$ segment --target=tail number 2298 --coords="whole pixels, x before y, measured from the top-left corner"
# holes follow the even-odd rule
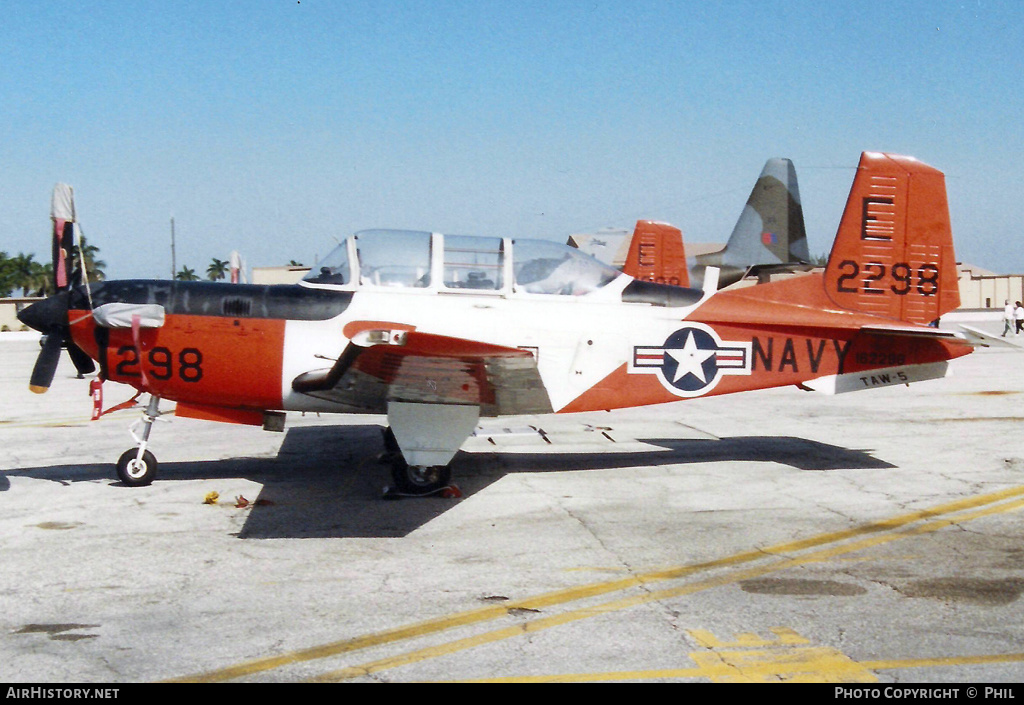
[[[903,262],[896,263],[889,267],[881,263],[874,262],[861,265],[853,260],[844,260],[839,264],[838,291],[848,293],[862,293],[872,295],[881,295],[886,293],[886,284],[889,291],[902,297],[915,291],[918,295],[929,296],[937,295],[939,289],[939,267],[932,263],[923,263],[915,269],[911,264]]]

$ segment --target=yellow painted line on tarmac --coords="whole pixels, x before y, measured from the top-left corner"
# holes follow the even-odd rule
[[[1024,662],[1024,653],[1010,653],[1008,654],[982,655],[955,657],[942,657],[934,658],[876,660],[860,662],[864,667],[873,670],[892,670],[908,668],[936,667],[966,665],[978,665],[1002,663]]]
[[[898,540],[939,530],[955,524],[1024,507],[1024,498],[1013,502],[931,522],[892,534],[867,538],[853,543],[817,551],[802,557],[783,560],[772,565],[748,569],[682,586],[658,590],[548,617],[540,618],[509,628],[501,629],[410,652],[368,663],[329,672],[312,679],[321,682],[331,682],[351,679],[445,655],[525,634],[531,633],[661,600],[678,597],[762,576],[767,574]]]
[[[118,411],[102,417],[94,422],[90,416],[84,416],[62,417],[58,418],[48,417],[44,419],[0,421],[0,432],[6,429],[47,428],[74,426],[84,427],[96,423],[101,423],[105,420],[112,418],[117,418],[128,415],[124,412],[133,412],[138,413],[139,408],[132,408]],[[168,412],[161,412],[162,415],[174,414],[173,410]]]
[[[687,577],[699,573],[779,556],[883,532],[892,532],[920,521],[989,505],[1024,495],[1024,485],[991,493],[970,497],[860,526],[761,549],[742,552],[717,560],[663,569],[610,581],[589,584],[437,618],[363,636],[292,651],[223,668],[174,679],[170,682],[215,682],[235,679],[297,663],[332,657],[384,645],[398,643],[453,629],[503,618],[516,610],[534,610],[566,604],[635,587]],[[657,600],[684,595],[864,548],[922,532],[920,528],[914,532],[880,537],[782,562],[688,585],[620,599],[598,606],[540,618],[517,625],[325,674],[319,680],[342,680],[436,657]],[[1002,505],[986,513],[1009,511],[1024,505],[1024,499],[1009,505]],[[958,520],[947,520],[934,523],[934,531]],[[971,516],[958,519],[964,521],[977,517]]]
[[[40,420],[0,421],[0,431],[8,429],[42,428],[66,426],[68,425],[83,426],[88,425],[91,419],[87,416],[77,416],[76,417],[50,418]]]
[[[517,676],[460,681],[467,683],[559,683],[582,682],[661,680],[669,679],[727,678],[736,674],[736,667],[724,662],[718,665],[673,669],[658,669],[549,675],[543,676]],[[934,658],[878,660],[855,662],[861,668],[871,671],[934,667],[942,667],[1024,662],[1024,653]],[[764,678],[771,677],[777,679],[793,675],[794,671],[792,665],[767,665],[752,672]],[[804,672],[808,676],[816,676],[814,672]],[[826,682],[822,679],[814,682]]]

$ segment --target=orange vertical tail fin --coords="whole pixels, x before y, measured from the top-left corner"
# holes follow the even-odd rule
[[[943,314],[958,307],[960,303],[957,274],[944,177],[942,172],[910,157],[866,152],[862,156],[825,273],[825,288],[830,299],[840,307],[912,323],[931,324]]]
[[[681,231],[677,228],[667,224],[642,220],[637,222],[622,271],[636,279],[685,287],[689,286],[689,274]]]

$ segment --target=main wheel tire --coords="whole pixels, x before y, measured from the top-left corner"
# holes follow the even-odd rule
[[[133,487],[144,486],[151,484],[155,478],[158,464],[154,455],[148,449],[143,453],[142,457],[138,459],[138,448],[133,448],[124,452],[120,457],[117,463],[117,476],[125,485]]]
[[[392,477],[399,493],[414,495],[426,495],[431,494],[449,486],[451,478],[451,465],[435,466],[410,466],[403,458],[396,458],[392,464]]]

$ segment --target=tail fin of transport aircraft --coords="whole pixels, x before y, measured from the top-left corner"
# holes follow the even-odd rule
[[[796,172],[791,159],[773,158],[767,160],[721,255],[721,263],[724,267],[745,270],[758,267],[808,263],[810,258]]]
[[[865,151],[862,155],[824,275],[825,289],[830,299],[839,307],[917,324],[932,325],[942,314],[959,307],[960,298],[944,176],[942,172],[910,157]]]
[[[687,263],[681,232],[670,225],[639,220],[631,240],[623,271],[639,279],[686,286],[702,287],[706,268],[711,267],[719,268],[718,287],[722,288],[738,281],[749,274],[764,274],[807,268],[810,259],[796,173],[791,159],[773,158],[766,161],[725,247],[719,251],[698,255]]]

